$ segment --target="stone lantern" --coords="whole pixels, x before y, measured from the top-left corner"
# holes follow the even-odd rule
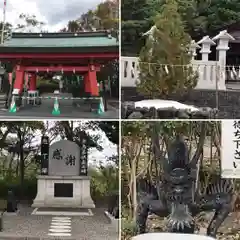
[[[218,58],[217,60],[220,66],[220,70],[218,80],[218,88],[223,90],[227,89],[226,88],[225,82],[226,78],[225,70],[226,66],[226,53],[228,49],[229,51],[229,41],[233,41],[235,40],[228,32],[227,34],[227,30],[222,30],[224,31],[220,31],[220,33],[214,37],[213,36],[213,40],[218,42],[216,49],[218,52]]]
[[[192,60],[194,60],[196,55],[197,55],[196,50],[202,48],[198,45],[199,44],[194,41],[196,40],[192,40],[189,47],[189,52],[192,56]]]
[[[217,41],[218,43],[216,49],[218,52],[218,60],[220,63],[220,64],[225,66],[226,64],[226,53],[228,49],[229,51],[229,41],[233,41],[235,40],[228,32],[227,34],[227,30],[222,30],[224,31],[220,31],[220,33],[211,39],[214,41]]]
[[[212,45],[216,45],[216,44],[212,39],[211,40],[209,36],[204,36],[201,40],[196,43],[198,44],[202,44],[202,48],[201,48],[200,52],[202,55],[202,61],[208,61],[209,57],[208,57],[211,52],[211,50],[210,50]]]

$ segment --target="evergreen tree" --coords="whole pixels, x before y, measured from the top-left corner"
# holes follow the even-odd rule
[[[139,77],[139,83],[137,83],[138,89],[140,93],[156,98],[159,97],[163,98],[172,93],[179,92],[181,93],[196,86],[197,80],[197,76],[190,64],[192,56],[189,53],[189,47],[191,40],[190,36],[185,31],[183,22],[179,13],[178,12],[178,6],[176,0],[166,0],[166,3],[162,7],[160,13],[156,16],[155,25],[152,29],[151,33],[148,38],[145,45],[140,52],[139,63],[140,72]]]

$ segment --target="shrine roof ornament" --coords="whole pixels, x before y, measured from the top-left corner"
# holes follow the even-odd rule
[[[157,28],[156,25],[153,25],[148,31],[142,34],[142,36],[152,36],[154,32]]]
[[[110,32],[106,31],[95,31],[93,32],[79,32],[75,33],[71,32],[71,33],[67,32],[53,33],[13,33],[10,39],[8,40],[0,47],[1,51],[8,51],[5,49],[16,48],[20,48],[18,49],[24,48],[28,49],[41,48],[48,48],[59,49],[64,48],[68,49],[73,48],[96,48],[94,49],[101,48],[109,48],[110,53],[112,48],[115,52],[119,44],[116,38],[113,37]]]
[[[216,45],[216,43],[207,35],[208,36],[204,36],[201,40],[196,43],[198,44],[205,44]]]
[[[234,41],[236,39],[228,33],[227,30],[222,30],[224,31],[220,31],[220,33],[211,39],[214,41],[221,39],[225,39]]]

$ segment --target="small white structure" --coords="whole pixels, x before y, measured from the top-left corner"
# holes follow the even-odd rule
[[[198,112],[199,110],[199,109],[193,106],[191,106],[177,102],[177,101],[168,100],[156,99],[151,99],[147,100],[144,100],[135,102],[134,104],[135,108],[147,108],[149,109],[155,107],[153,108],[160,109],[166,109],[173,108],[177,110],[185,110],[191,112]]]
[[[192,61],[192,65],[193,69],[197,72],[199,76],[197,84],[196,89],[206,89],[215,90],[216,88],[219,90],[226,90],[226,86],[225,82],[226,78],[225,70],[226,66],[226,52],[228,51],[229,47],[228,48],[229,41],[233,41],[234,39],[231,35],[227,33],[227,30],[223,30],[217,35],[211,39],[209,36],[205,36],[197,43],[192,40],[189,50],[192,54],[193,58]],[[129,57],[121,56],[121,87],[135,87],[138,80],[138,75],[139,71],[138,66],[139,65],[137,57]],[[209,55],[211,52],[211,46],[215,46],[216,44],[217,58],[214,62],[209,60]],[[196,52],[199,47],[202,55],[202,60],[195,60]],[[149,35],[154,29],[149,31],[144,35]]]
[[[62,176],[38,176],[38,190],[37,195],[33,202],[32,207],[52,207],[67,208],[65,207],[74,208],[95,208],[93,201],[90,194],[90,177],[86,176],[66,176],[68,177]],[[72,190],[72,196],[67,197],[63,197],[56,196],[56,183],[61,187],[67,187],[71,186]]]
[[[202,44],[202,48],[201,48],[200,52],[202,55],[202,61],[208,61],[209,55],[211,53],[211,49],[210,51],[212,45],[216,45],[214,41],[209,38],[211,37],[207,36],[205,36],[196,44],[200,44],[198,45]]]
[[[142,234],[134,237],[130,240],[157,240],[161,239],[176,240],[180,240],[178,239],[185,240],[213,240],[214,238],[206,236],[200,235],[191,234],[175,233],[145,233],[147,234]]]
[[[63,208],[67,207],[72,208],[94,208],[95,206],[90,194],[90,176],[79,176],[80,174],[81,166],[83,163],[80,164],[80,150],[79,146],[75,143],[67,140],[61,140],[51,145],[49,149],[49,158],[48,175],[42,175],[38,176],[38,191],[36,197],[33,202],[32,207],[56,207]]]

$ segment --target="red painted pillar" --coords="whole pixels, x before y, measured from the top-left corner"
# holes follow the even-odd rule
[[[21,67],[21,66],[18,65],[16,68],[16,76],[14,84],[14,89],[16,91],[15,89],[19,89],[18,90],[19,95],[21,93],[23,89],[24,79],[24,71]]]
[[[88,71],[86,74],[85,72],[84,79],[84,89],[86,93],[91,93],[89,82],[89,76]]]
[[[28,88],[29,78],[31,77],[29,77],[30,73],[26,72],[24,74],[24,83],[28,90]]]
[[[92,96],[99,96],[99,92],[97,80],[96,70],[94,65],[90,65],[89,67],[88,76],[89,79],[88,80],[90,92]]]
[[[29,91],[35,91],[36,90],[37,76],[36,74],[32,73],[30,74],[29,75]]]
[[[13,81],[12,76],[13,78],[12,74],[13,73],[8,73],[8,79],[11,86],[12,84],[12,79]]]

